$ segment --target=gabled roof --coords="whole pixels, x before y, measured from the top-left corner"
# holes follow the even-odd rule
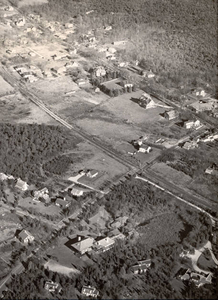
[[[78,252],[82,252],[87,251],[91,246],[92,248],[92,246],[94,242],[94,238],[90,237],[78,236],[77,238],[77,242],[71,244],[71,246],[77,250]],[[81,240],[78,239],[81,238]]]
[[[82,291],[81,293],[85,295],[88,295],[97,297],[99,295],[99,291],[94,287],[90,286],[83,286]]]
[[[104,237],[106,238],[102,238],[96,241],[96,245],[100,247],[105,248],[112,246],[115,242],[114,240],[109,237]]]
[[[26,190],[28,187],[27,183],[23,181],[22,181],[19,177],[15,186],[17,188],[21,189],[22,190]]]
[[[28,237],[29,238],[33,238],[33,236],[26,230],[22,230],[18,235],[19,238],[23,240]]]

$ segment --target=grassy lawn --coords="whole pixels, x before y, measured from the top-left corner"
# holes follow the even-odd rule
[[[198,267],[204,270],[209,271],[211,268],[215,268],[216,265],[215,264],[213,261],[213,260],[210,254],[208,253],[203,252],[199,258],[197,262]]]

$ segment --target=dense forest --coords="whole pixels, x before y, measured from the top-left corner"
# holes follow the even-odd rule
[[[26,13],[35,11],[47,18],[62,22],[73,18],[77,26],[79,32],[91,28],[99,30],[99,28],[109,24],[113,26],[113,31],[111,34],[111,39],[129,39],[135,46],[135,50],[126,48],[123,52],[121,56],[131,59],[138,59],[146,69],[151,69],[160,76],[160,82],[168,86],[175,85],[196,84],[196,80],[202,79],[212,84],[216,83],[217,65],[217,47],[216,43],[217,37],[216,27],[217,19],[217,3],[213,0],[191,0],[187,1],[171,0],[134,0],[112,0],[108,1],[104,0],[83,0],[79,1],[75,0],[70,1],[66,0],[49,0],[47,4],[34,6],[25,6],[21,9]],[[95,11],[87,15],[86,12],[93,10]]]
[[[40,166],[43,162],[52,160],[52,162],[46,164],[46,168],[51,172],[57,173],[57,158],[55,161],[55,157],[67,150],[75,147],[79,140],[73,136],[68,131],[57,126],[49,126],[33,124],[22,124],[18,125],[6,124],[0,124],[0,168],[2,173],[10,174],[16,177],[21,177],[21,179],[26,180],[30,183],[37,182],[36,178],[41,176],[40,170]],[[62,167],[64,166],[65,170],[61,168],[58,173],[66,170],[71,160],[62,158],[60,160]],[[51,164],[54,163],[54,166]]]
[[[113,188],[112,192],[105,196],[102,200],[106,208],[111,214],[114,218],[123,215],[131,216],[132,219],[140,221],[151,216],[165,212],[169,212],[174,210],[174,200],[167,196],[162,192],[145,183],[143,184],[138,180],[133,178],[129,181],[127,181]]]

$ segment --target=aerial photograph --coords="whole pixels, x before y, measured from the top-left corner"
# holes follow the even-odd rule
[[[0,281],[0,300],[60,299],[218,299],[218,0],[0,0]]]

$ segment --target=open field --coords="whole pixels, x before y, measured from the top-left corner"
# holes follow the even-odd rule
[[[213,260],[210,254],[208,254],[206,255],[204,251],[200,256],[197,262],[197,266],[202,269],[206,271],[210,271],[212,269],[216,267],[216,265]]]
[[[25,209],[32,209],[37,212],[40,213],[55,216],[59,214],[60,213],[60,209],[59,207],[55,205],[45,206],[44,203],[40,202],[33,201],[33,199],[32,197],[29,197],[25,198],[21,198],[19,201],[19,206]]]
[[[0,97],[4,95],[12,93],[14,91],[13,87],[2,78],[0,74]]]
[[[18,8],[29,5],[38,5],[45,4],[49,1],[47,0],[20,0],[18,3]]]
[[[151,167],[152,171],[153,171],[162,176],[167,180],[176,184],[180,186],[187,187],[191,183],[192,179],[191,177],[187,175],[182,172],[176,170],[168,166],[167,164],[160,162],[161,163],[156,163]]]
[[[95,148],[91,145],[86,142],[81,142],[77,146],[78,153],[81,153],[81,160],[71,166],[64,176],[66,180],[74,174],[78,173],[78,171],[85,169],[92,169],[96,170],[100,173],[101,171],[101,176],[94,181],[92,181],[89,185],[95,188],[100,188],[102,184],[108,180],[112,180],[118,176],[121,176],[128,171],[127,167],[122,165],[98,149]]]
[[[101,105],[101,109],[104,109],[115,115],[115,116],[124,120],[126,120],[130,123],[139,124],[143,123],[147,124],[148,123],[153,123],[152,124],[159,121],[164,121],[164,118],[160,116],[160,113],[163,113],[166,109],[167,108],[160,107],[145,109],[141,107],[136,103],[137,99],[139,99],[144,92],[144,91],[140,90],[138,91],[124,94],[114,98],[112,98],[108,101],[105,104]],[[165,104],[160,102],[161,101],[156,101],[154,102],[160,105],[166,106]]]
[[[33,84],[32,85],[33,90],[45,104],[47,106],[53,111],[68,121],[69,123],[73,121],[75,117],[84,113],[90,110],[97,105],[109,97],[101,92],[97,93],[91,92],[87,92],[84,90],[79,88],[77,84],[73,82],[70,76],[62,76],[64,77],[59,77],[49,80],[40,80]],[[76,92],[69,95],[65,94],[72,91]]]
[[[14,215],[5,210],[3,209],[5,208],[0,208],[1,209],[0,222],[1,235],[0,236],[0,242],[6,241],[8,239],[13,238],[15,233],[17,229],[20,229],[20,225],[18,222],[18,218],[14,217]]]
[[[18,94],[5,96],[0,99],[0,116],[1,122],[16,123],[36,123],[41,124],[43,123],[49,125],[58,125],[58,123],[39,108],[34,104],[28,100],[18,93],[16,93]]]

